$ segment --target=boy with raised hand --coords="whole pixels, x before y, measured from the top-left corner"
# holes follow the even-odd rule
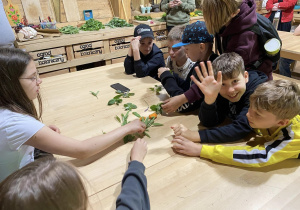
[[[252,167],[261,167],[277,163],[287,159],[298,158],[300,157],[300,97],[300,90],[297,84],[291,81],[285,80],[269,81],[258,86],[254,93],[250,97],[250,105],[247,116],[250,126],[255,130],[258,135],[255,139],[250,141],[244,146],[224,146],[220,145],[212,146],[197,144],[188,140],[182,136],[178,136],[173,139],[173,148],[180,153],[191,156],[198,156],[209,159],[220,163],[237,166]]]
[[[150,76],[158,80],[157,74],[158,68],[165,66],[164,58],[162,52],[153,42],[154,37],[153,32],[150,26],[145,24],[141,24],[135,27],[134,33],[134,37],[131,41],[127,56],[125,59],[124,64],[126,74],[132,74],[136,73],[136,76],[140,78],[146,76]]]
[[[212,61],[218,56],[212,51],[213,43],[213,35],[209,34],[203,21],[198,21],[186,26],[183,32],[182,39],[178,32],[176,34],[171,30],[169,35],[169,44],[175,43],[171,48],[170,52],[179,50],[183,52],[184,47],[186,55],[191,61],[195,62],[188,74],[185,74],[184,78],[180,78],[180,75],[176,74],[171,74],[168,68],[159,68],[158,74],[164,87],[167,91],[171,98],[165,101],[162,107],[168,114],[168,111],[164,109],[171,100],[172,102],[172,98],[181,95],[191,87],[192,83],[190,76],[193,75],[195,66],[199,66],[200,61]],[[179,112],[185,112],[192,111],[199,108],[201,102],[200,100],[193,103],[182,103],[177,110]],[[174,59],[173,63],[182,62],[186,57],[179,58],[179,56]],[[176,27],[173,29],[177,30]]]
[[[249,98],[259,84],[267,81],[267,76],[263,73],[259,71],[245,71],[243,59],[236,53],[224,53],[214,60],[213,65],[208,61],[208,73],[204,63],[199,64],[201,65],[202,75],[198,67],[195,69],[201,82],[197,81],[193,75],[192,79],[202,92],[204,95],[204,101],[202,102],[200,107],[199,118],[203,126],[212,128],[196,131],[191,131],[182,125],[175,125],[171,128],[174,130],[175,136],[182,136],[194,142],[211,143],[223,143],[236,141],[243,138],[253,131],[249,124],[246,116],[249,106]],[[230,118],[232,122],[226,125],[218,127],[214,127],[223,122],[226,118]]]

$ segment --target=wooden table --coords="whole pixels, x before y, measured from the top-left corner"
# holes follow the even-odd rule
[[[208,160],[195,157],[187,157],[173,153],[171,148],[172,132],[170,125],[177,123],[182,123],[193,130],[197,130],[198,119],[197,115],[187,115],[174,114],[169,116],[158,116],[156,122],[163,123],[164,127],[150,128],[150,138],[145,138],[148,144],[148,153],[144,161],[148,183],[148,188],[152,210],[180,209],[284,209],[298,209],[300,205],[300,194],[299,190],[300,182],[300,161],[296,159],[288,160],[278,164],[259,169],[251,168],[240,168],[214,163]],[[148,89],[159,83],[151,78],[138,78],[124,74],[123,64],[114,64],[103,67],[45,78],[42,84],[42,93],[44,101],[44,124],[56,124],[64,135],[81,140],[110,131],[120,125],[113,117],[124,113],[123,104],[130,102],[138,106],[137,113],[148,115],[144,111],[147,106],[145,100],[150,105],[158,103],[168,97],[164,90],[161,95],[156,95]],[[60,156],[60,160],[72,162],[79,170],[85,178],[92,209],[115,209],[115,201],[120,192],[122,177],[126,170],[132,143],[124,145],[120,142],[105,151],[85,160],[79,160]],[[118,82],[130,88],[136,95],[126,100],[120,105],[107,106],[107,102],[116,94],[110,85]],[[98,99],[91,95],[89,91],[99,91]],[[134,119],[134,115],[130,115],[130,120]]]
[[[281,57],[287,58],[295,60],[300,61],[300,36],[295,36],[291,33],[290,32],[278,31],[278,33],[282,41]]]

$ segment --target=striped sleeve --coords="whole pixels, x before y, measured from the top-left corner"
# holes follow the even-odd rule
[[[211,146],[203,145],[201,153],[201,157],[207,158],[220,163],[237,166],[250,167],[261,167],[274,164],[290,158],[298,158],[300,151],[300,144],[299,131],[295,133],[292,129],[293,125],[283,128],[277,136],[276,140],[266,142],[265,144],[258,145],[254,147],[250,146],[223,146],[219,145],[215,146]],[[299,128],[299,126],[296,127]]]

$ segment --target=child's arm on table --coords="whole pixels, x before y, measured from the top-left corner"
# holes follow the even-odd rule
[[[39,149],[50,153],[72,157],[81,159],[89,157],[109,147],[115,143],[123,139],[126,135],[136,133],[142,133],[146,127],[144,123],[137,119],[106,134],[100,135],[81,141],[76,140],[68,137],[63,136],[46,126],[42,128],[32,137],[28,140],[25,144]]]
[[[280,162],[287,159],[294,158],[298,158],[300,151],[300,139],[288,140],[278,140],[267,142],[263,145],[259,145],[254,147],[248,146],[224,146],[220,145],[212,146],[197,144],[193,142],[189,141],[183,137],[175,137],[172,142],[173,144],[173,148],[179,153],[184,154],[190,156],[199,156],[205,158],[210,159],[216,162],[225,164],[230,165],[248,167],[262,167]]]
[[[144,176],[145,167],[142,163],[147,152],[147,144],[144,139],[137,139],[132,148],[131,153],[131,161],[127,170],[122,180],[122,189],[120,194],[117,199],[116,204],[116,210],[123,209],[150,209],[150,205],[149,198],[147,190],[147,180],[145,174]]]

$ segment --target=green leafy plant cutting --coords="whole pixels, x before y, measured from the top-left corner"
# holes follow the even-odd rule
[[[148,128],[152,126],[154,127],[157,126],[163,126],[163,124],[157,123],[154,122],[157,117],[156,113],[154,113],[150,115],[147,117],[141,117],[141,115],[136,112],[133,112],[132,114],[139,118],[141,121],[145,123],[146,127],[145,132],[144,130],[143,135],[147,136],[147,137],[151,138],[149,134],[146,132],[150,130]]]
[[[124,98],[129,98],[131,96],[135,95],[134,93],[126,92],[124,92],[124,93],[118,90],[115,92],[119,95],[116,95],[113,99],[109,100],[108,105],[114,105],[112,104],[120,105],[118,104],[122,103],[122,101],[121,97]]]
[[[89,92],[98,99],[98,96],[97,96],[99,92],[100,91],[95,92],[91,91]]]
[[[151,105],[150,108],[151,110],[156,112],[158,114],[162,114],[162,109],[161,104],[163,103],[160,103],[156,105]]]
[[[138,107],[136,105],[131,103],[126,103],[128,104],[124,104],[125,111],[129,111],[127,110],[132,111],[130,110],[135,109]]]
[[[87,31],[98,31],[99,29],[103,29],[106,27],[102,24],[103,23],[99,21],[92,18],[88,20],[87,20],[85,24],[83,24],[80,28],[80,30]]]
[[[134,19],[139,21],[143,21],[152,20],[152,17],[150,16],[134,16]]]
[[[152,88],[149,88],[150,90],[156,93],[156,95],[159,95],[161,90],[162,90],[162,87],[158,85],[156,85]]]
[[[126,20],[115,17],[104,26],[108,26],[112,28],[121,27],[132,27],[133,25],[134,24],[130,24],[126,22]]]
[[[65,26],[59,29],[60,32],[64,34],[78,34],[79,32],[79,28],[69,25],[67,26]]]

